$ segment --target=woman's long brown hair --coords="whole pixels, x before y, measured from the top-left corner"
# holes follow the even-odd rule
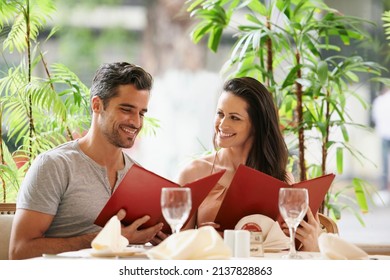
[[[254,139],[253,144],[246,161],[246,165],[283,181],[287,181],[287,174],[286,169],[288,158],[288,150],[282,134],[280,130],[279,121],[276,107],[271,95],[264,85],[255,79],[250,77],[244,77],[228,80],[224,85],[223,90],[245,100],[248,106],[247,110],[252,124],[252,131]],[[214,145],[216,144],[214,140]]]

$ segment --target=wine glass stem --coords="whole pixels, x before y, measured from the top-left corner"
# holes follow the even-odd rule
[[[179,224],[177,225],[172,225],[171,227],[172,233],[179,233],[182,226]]]
[[[289,227],[290,239],[290,249],[289,254],[290,256],[294,256],[296,255],[295,240],[296,231],[296,227],[292,226],[293,227]]]

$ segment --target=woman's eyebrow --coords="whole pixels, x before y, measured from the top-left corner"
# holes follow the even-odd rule
[[[244,116],[240,114],[241,113],[235,112],[230,112],[229,115],[233,115]]]

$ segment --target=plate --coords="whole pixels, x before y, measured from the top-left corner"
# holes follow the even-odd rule
[[[112,257],[134,257],[132,256],[140,257],[144,257],[146,256],[145,251],[147,251],[143,248],[139,247],[128,247],[124,249],[126,250],[116,252],[109,250],[102,250],[98,251],[93,249],[90,251],[90,255],[94,257],[105,257],[103,258]]]
[[[265,253],[278,253],[283,251],[287,249],[285,248],[269,248],[265,247],[264,250]]]

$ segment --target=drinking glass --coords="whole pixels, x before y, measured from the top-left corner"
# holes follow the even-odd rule
[[[278,203],[280,212],[289,229],[290,237],[290,249],[288,254],[282,257],[289,259],[301,259],[302,257],[297,254],[295,247],[295,236],[296,230],[298,226],[306,214],[308,207],[309,200],[308,195],[307,189],[301,188],[281,188],[279,191],[279,201]]]
[[[178,233],[182,227],[185,222],[188,218],[192,206],[191,193],[190,188],[182,187],[172,187],[170,188],[163,188],[161,194],[161,202],[162,212],[165,219],[169,224],[172,230],[172,233]]]

